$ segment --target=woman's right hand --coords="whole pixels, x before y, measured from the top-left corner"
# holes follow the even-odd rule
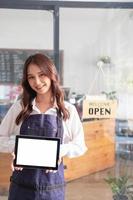
[[[21,167],[15,167],[13,164],[14,158],[15,160],[15,155],[13,151],[11,155],[12,155],[12,157],[11,170],[13,171],[18,170],[22,171],[24,169]]]

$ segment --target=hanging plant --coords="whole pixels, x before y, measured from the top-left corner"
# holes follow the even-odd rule
[[[105,64],[110,64],[111,62],[111,58],[108,56],[103,56],[101,57],[100,57],[99,61],[101,61]]]
[[[117,99],[116,92],[116,91],[107,92],[103,91],[101,93],[106,95],[106,98],[112,100]]]

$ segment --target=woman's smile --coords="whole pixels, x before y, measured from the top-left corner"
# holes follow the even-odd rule
[[[47,86],[46,82],[45,84],[44,84],[41,86],[36,86],[35,88],[38,90],[40,90]]]

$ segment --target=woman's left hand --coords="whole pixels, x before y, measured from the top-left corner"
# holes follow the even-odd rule
[[[58,171],[56,170],[47,170],[44,172],[49,173],[56,173]],[[58,162],[58,166],[61,164],[62,160],[62,158],[60,158]]]
[[[12,155],[11,170],[13,171],[18,170],[22,171],[24,169],[21,167],[15,167],[13,163],[13,162],[15,158],[15,153],[13,151],[11,155]]]

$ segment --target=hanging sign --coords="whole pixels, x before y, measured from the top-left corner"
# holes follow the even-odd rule
[[[117,101],[115,100],[84,100],[83,103],[83,113],[82,117],[83,119],[92,118],[114,118],[116,117]]]

